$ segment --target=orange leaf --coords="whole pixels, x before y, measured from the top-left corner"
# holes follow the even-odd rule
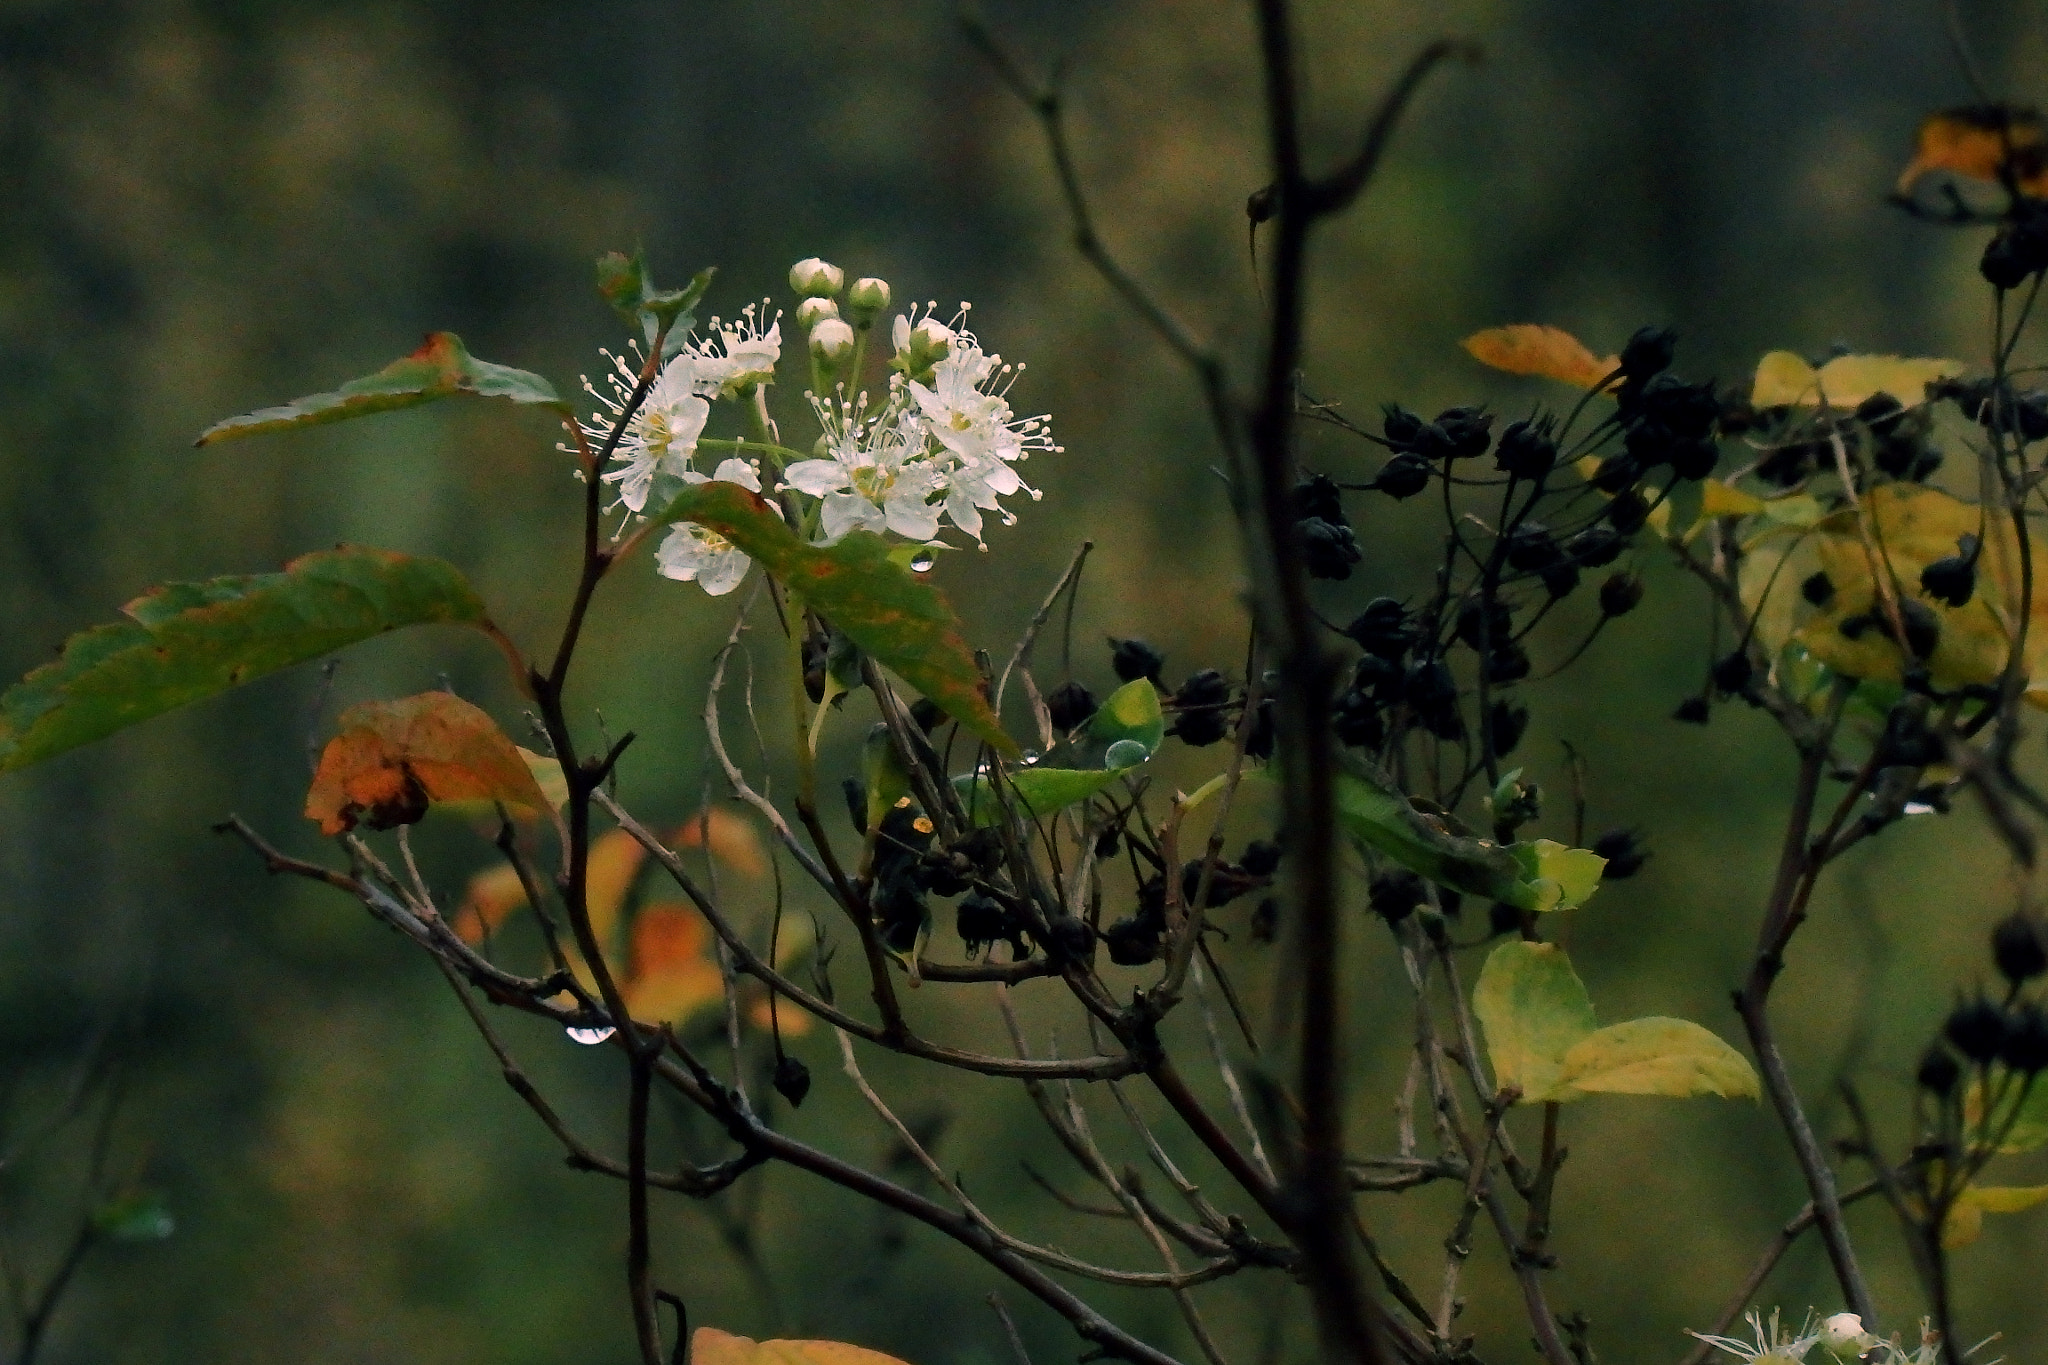
[[[1928,116],[1920,125],[1914,159],[1903,172],[1896,188],[1898,194],[1908,197],[1921,177],[1936,170],[1976,180],[2001,181],[2008,172],[2020,191],[2037,197],[2048,193],[2048,149],[2040,116],[2035,110],[1999,105],[1954,108]]]
[[[498,929],[514,910],[528,903],[525,891],[515,868],[501,864],[475,874],[471,879],[453,926],[465,942],[475,944]]]
[[[613,829],[592,841],[586,875],[586,902],[595,935],[600,943],[609,945],[628,895],[644,861],[645,849],[624,829]]]
[[[701,1326],[692,1335],[691,1357],[693,1365],[905,1365],[902,1361],[882,1353],[845,1343],[813,1340],[780,1340],[758,1341]]]
[[[548,810],[546,799],[517,750],[485,712],[448,692],[434,691],[396,701],[364,703],[342,714],[339,731],[323,752],[307,798],[305,815],[320,823],[323,833],[337,835],[363,822],[375,830],[419,821],[432,801],[500,801],[513,813],[534,818]]]
[[[621,988],[632,1016],[645,1022],[683,1022],[703,1006],[724,997],[723,976],[708,954],[711,935],[707,924],[691,909],[674,903],[643,906],[633,921],[629,976]]]
[[[1516,324],[1483,330],[1465,338],[1461,344],[1474,358],[1491,367],[1515,374],[1544,376],[1590,390],[1620,367],[1618,358],[1597,359],[1579,340],[1561,329],[1543,324]]]
[[[673,845],[678,848],[694,848],[708,846],[711,855],[749,877],[760,877],[768,872],[767,859],[753,825],[744,818],[722,807],[710,807],[685,821],[677,833]]]

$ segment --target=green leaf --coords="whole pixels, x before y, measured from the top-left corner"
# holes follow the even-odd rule
[[[175,1221],[160,1195],[150,1192],[138,1192],[114,1198],[93,1211],[92,1220],[94,1232],[116,1242],[139,1243],[165,1240],[175,1232]]]
[[[1701,1026],[1685,1020],[1653,1017],[1633,1020],[1602,1028],[1579,1040],[1562,1057],[1557,1077],[1557,1100],[1599,1093],[1685,1097],[1707,1095],[1756,1099],[1760,1094],[1758,1077],[1749,1062],[1724,1041]]]
[[[1593,1004],[1564,951],[1553,944],[1512,940],[1501,945],[1489,956],[1474,991],[1473,1008],[1483,1027],[1497,1086],[1520,1088],[1522,1104],[1556,1098],[1562,1060],[1574,1046],[1595,1032]]]
[[[807,544],[789,529],[772,503],[739,485],[715,480],[685,488],[651,519],[661,523],[690,520],[723,535],[866,651],[1004,755],[1016,757],[1019,747],[1001,728],[984,695],[980,673],[949,604],[936,589],[920,581],[891,558],[891,544],[878,535],[856,530],[829,548]]]
[[[911,784],[897,753],[887,725],[878,721],[871,727],[864,741],[862,762],[863,778],[866,794],[865,816],[867,828],[871,831],[879,829],[884,818],[897,801],[911,795]]]
[[[667,328],[670,341],[664,345],[664,359],[676,351],[695,322],[693,310],[702,299],[716,273],[714,267],[700,271],[683,290],[657,290],[640,251],[629,256],[614,251],[600,256],[596,264],[597,286],[600,292],[627,321],[641,323],[649,346]]]
[[[267,408],[220,422],[203,432],[194,444],[201,446],[288,428],[319,425],[426,403],[459,394],[505,399],[519,404],[544,406],[566,415],[574,411],[544,378],[525,371],[473,358],[453,332],[430,333],[420,348],[372,375],[348,382],[335,391],[307,396],[280,407]]]
[[[1504,900],[1534,910],[1533,893],[1522,886],[1523,867],[1512,852],[1496,843],[1452,832],[1439,818],[1420,813],[1383,772],[1366,762],[1344,754],[1336,777],[1337,817],[1346,834],[1439,884],[1489,899]]]
[[[32,672],[0,697],[0,772],[23,768],[146,719],[398,627],[430,623],[487,624],[483,604],[456,569],[442,561],[354,546],[297,558],[278,573],[169,584],[127,604],[128,620],[99,626],[71,637],[59,659]]]
[[[1148,759],[1163,740],[1165,726],[1157,690],[1149,680],[1141,678],[1121,686],[1104,701],[1086,724],[1089,737],[1107,746],[1127,741],[1141,745]]]
[[[2038,1075],[2029,1083],[2024,1075],[2014,1073],[2002,1067],[1995,1067],[1986,1080],[1973,1084],[1968,1094],[1967,1112],[1971,1120],[1981,1122],[1986,1136],[2002,1135],[1999,1151],[2008,1154],[2024,1153],[2048,1145],[2048,1074]],[[1988,1083],[1989,1094],[2001,1096],[1995,1111],[1988,1119],[1983,1118]]]
[[[1337,818],[1346,834],[1432,881],[1463,893],[1503,901],[1525,911],[1544,912],[1577,907],[1596,890],[1606,861],[1590,851],[1573,849],[1549,840],[1503,845],[1453,829],[1442,816],[1421,812],[1380,769],[1361,759],[1343,753],[1336,778]]]

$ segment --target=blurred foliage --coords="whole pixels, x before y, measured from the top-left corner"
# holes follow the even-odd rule
[[[1033,463],[1045,502],[939,573],[978,643],[1000,649],[1082,537],[1097,541],[1075,630],[1074,675],[1106,692],[1109,632],[1162,645],[1172,677],[1240,655],[1234,540],[1193,387],[1072,254],[1036,131],[958,37],[945,6],[319,0],[14,0],[0,9],[0,479],[0,631],[10,677],[154,582],[274,569],[298,553],[350,539],[460,563],[515,639],[541,639],[562,612],[574,559],[574,491],[544,415],[472,404],[194,452],[191,439],[214,420],[369,372],[432,328],[570,387],[620,328],[589,283],[593,255],[640,244],[665,279],[719,264],[710,310],[731,313],[812,253],[891,279],[902,300],[958,291],[993,345],[1032,363],[1019,399],[1055,415],[1067,453]],[[313,710],[453,683],[501,715],[517,714],[487,643],[448,635],[368,645],[333,680],[304,668],[0,783],[2,1129],[21,1133],[53,1108],[95,1031],[119,1028],[128,1090],[115,1137],[178,1216],[170,1241],[107,1249],[54,1323],[47,1360],[530,1362],[629,1358],[620,1189],[565,1170],[425,963],[335,895],[270,879],[206,825],[236,809],[302,852],[318,848],[299,811]],[[1357,413],[1486,399],[1518,412],[1540,389],[1480,371],[1456,345],[1479,326],[1541,318],[1608,352],[1643,321],[1677,325],[1688,371],[1742,378],[1772,348],[1978,357],[1986,330],[1975,234],[1916,225],[1881,203],[1926,111],[1968,98],[1933,3],[1872,8],[1805,0],[1677,7],[1594,0],[1465,0],[1437,7],[1303,3],[1316,142],[1334,155],[1400,60],[1442,30],[1481,38],[1490,58],[1425,97],[1364,205],[1318,243],[1308,386]],[[1669,1013],[1729,1030],[1725,1001],[1760,899],[1789,759],[1762,718],[1723,711],[1706,732],[1665,719],[1703,672],[1709,648],[1638,615],[1610,632],[1567,682],[1542,689],[1528,753],[1562,791],[1562,738],[1587,756],[1592,822],[1642,826],[1656,857],[1572,931],[1572,957],[1612,1018]],[[1068,55],[1080,160],[1108,240],[1195,325],[1245,338],[1254,307],[1241,204],[1264,178],[1248,24],[1235,7],[1171,0],[1078,7],[1014,0],[991,11],[1028,52]],[[1576,1108],[1556,1234],[1558,1309],[1584,1308],[1609,1359],[1675,1357],[1803,1195],[1767,1110],[1593,1100]],[[834,1336],[927,1364],[1007,1358],[984,1267],[838,1192],[772,1171],[717,1205],[662,1204],[658,1242],[698,1320],[757,1336]],[[1965,814],[1888,834],[1825,890],[1777,1001],[1794,1071],[1832,1132],[1831,1079],[1854,1066],[1881,1112],[1902,1113],[1913,1059],[2003,908],[1988,836]],[[696,807],[706,779],[696,714],[722,614],[645,572],[622,575],[592,620],[581,704],[642,736],[623,776],[628,801],[665,823]],[[1011,1087],[972,1078],[918,1093],[916,1068],[878,1056],[869,1072],[995,1212],[1084,1253],[1106,1236],[1055,1211],[1018,1168],[1058,1169]],[[2004,1330],[2010,1359],[2048,1351],[2038,1220],[1998,1218],[1957,1261],[1962,1320]],[[1355,1132],[1387,1142],[1403,992],[1381,939],[1355,935]],[[0,1173],[6,1251],[38,1274],[62,1253],[84,1157],[60,1144]],[[526,1065],[600,1147],[619,1124],[617,1058],[513,1028]],[[1300,1359],[1308,1349],[1297,1292],[1263,1279],[1218,1288],[1211,1312],[1237,1358]],[[870,1162],[892,1156],[815,1036],[796,1044],[821,1079],[793,1127]],[[1391,1257],[1434,1259],[1454,1192],[1424,1191],[1367,1205]],[[1425,523],[1361,524],[1362,579],[1402,593],[1435,556]],[[1483,1252],[1469,1269],[1470,1327],[1506,1354],[1525,1334],[1504,1268]],[[1987,11],[1971,28],[1995,82],[2040,69],[2044,36]],[[1911,1304],[1912,1277],[1880,1209],[1860,1207],[1881,1303]],[[1764,1301],[1835,1308],[1817,1245],[1800,1247]],[[475,870],[488,851],[457,824],[421,832],[426,865]],[[1306,461],[1340,476],[1370,469],[1369,452],[1311,430]],[[1072,1350],[1065,1327],[1026,1306],[1019,1323],[1041,1360]],[[1264,993],[1258,946],[1240,933],[1224,952],[1255,1000]],[[1126,1320],[1175,1343],[1170,1309],[1148,1301]],[[1656,565],[1652,598],[1698,591]],[[931,985],[913,1003],[929,1019],[952,1008]],[[675,1144],[708,1150],[712,1136],[680,1121]]]

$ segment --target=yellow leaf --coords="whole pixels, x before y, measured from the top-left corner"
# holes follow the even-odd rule
[[[2048,1185],[2029,1187],[1987,1187],[1972,1185],[1963,1190],[1952,1205],[1943,1224],[1941,1241],[1945,1249],[1956,1249],[1977,1241],[1981,1235],[1983,1215],[1987,1213],[2016,1213],[2048,1201]]]
[[[2021,192],[2037,197],[2048,195],[2048,158],[2044,158],[2044,134],[2040,117],[2035,111],[1996,105],[1951,109],[1928,116],[1920,126],[1914,158],[1901,175],[1895,191],[1909,198],[1921,176],[1938,171],[1977,180],[1998,181],[2009,171]]]
[[[1925,402],[1927,384],[1961,373],[1966,367],[1953,360],[1888,356],[1841,356],[1829,361],[1817,370],[1793,352],[1774,350],[1760,360],[1754,380],[1751,403],[1756,408],[1796,405],[1826,405],[1839,409],[1851,409],[1881,391],[1909,407]]]
[[[1714,517],[1751,515],[1764,511],[1766,505],[1762,499],[1718,480],[1709,480],[1702,485],[1702,502],[1699,516],[1703,520]]]
[[[1897,681],[1903,653],[1890,635],[1888,602],[1895,591],[1926,609],[1940,626],[1935,651],[1927,662],[1934,684],[1944,689],[1995,681],[2003,672],[2017,622],[2009,606],[2021,595],[2017,537],[2007,517],[1985,519],[1980,508],[1939,490],[1895,482],[1871,489],[1860,507],[1831,515],[1817,524],[1812,537],[1820,565],[1835,590],[1825,609],[1812,617],[1793,635],[1816,659],[1846,676]],[[1928,597],[1920,590],[1920,573],[1936,560],[1956,554],[1959,537],[1984,532],[1987,538],[1980,555],[1976,594],[1960,609]],[[2048,591],[2032,595],[2026,665],[2029,676],[2038,675],[2048,659]],[[2027,695],[2037,706],[2048,700],[2048,686],[2039,686]],[[1781,578],[1775,592],[1798,589]]]
[[[845,1343],[810,1340],[779,1340],[759,1341],[726,1333],[714,1328],[700,1327],[692,1334],[691,1365],[905,1365],[902,1361],[882,1353]]]
[[[1590,390],[1619,368],[1618,357],[1596,358],[1579,340],[1559,328],[1541,324],[1516,324],[1483,330],[1465,338],[1461,344],[1475,359],[1493,368],[1520,375],[1539,375]]]
[[[1602,1093],[1685,1097],[1705,1095],[1756,1098],[1760,1095],[1759,1079],[1747,1060],[1714,1034],[1691,1021],[1655,1017],[1632,1020],[1598,1029],[1578,1041],[1562,1056],[1552,1098],[1569,1099],[1592,1093]]]

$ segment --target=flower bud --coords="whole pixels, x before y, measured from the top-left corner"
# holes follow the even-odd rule
[[[812,355],[825,364],[836,365],[844,362],[851,357],[856,341],[854,329],[842,320],[835,317],[820,320],[811,330],[809,340]]]
[[[1633,610],[1642,600],[1644,593],[1644,584],[1641,576],[1623,570],[1612,575],[1602,584],[1600,592],[1600,604],[1604,616],[1611,617],[1624,615]]]
[[[889,307],[891,300],[891,291],[887,281],[874,277],[864,277],[855,281],[846,294],[847,311],[857,327],[870,326],[878,315]]]
[[[1826,1351],[1840,1361],[1856,1360],[1865,1352],[1877,1344],[1877,1339],[1865,1329],[1858,1314],[1844,1312],[1829,1317],[1821,1325],[1820,1342]]]
[[[789,281],[792,288],[800,295],[806,297],[830,297],[840,293],[844,278],[842,269],[814,256],[797,263],[790,270]]]
[[[1938,1042],[1929,1047],[1923,1055],[1916,1071],[1916,1084],[1922,1089],[1940,1098],[1945,1098],[1953,1093],[1961,1077],[1961,1066],[1949,1050]]]
[[[824,320],[839,318],[838,306],[829,298],[813,296],[805,298],[797,307],[795,316],[799,326],[807,333]]]

